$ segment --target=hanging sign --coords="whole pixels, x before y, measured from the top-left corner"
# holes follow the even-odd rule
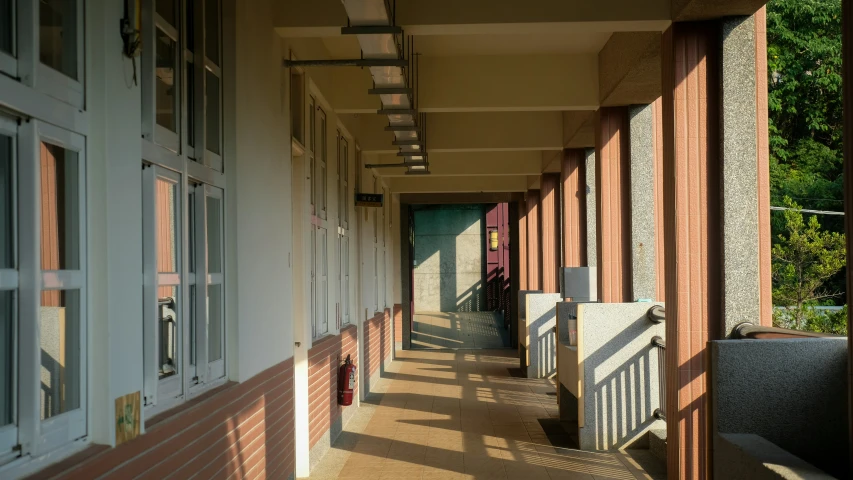
[[[361,193],[355,193],[355,206],[360,207],[370,207],[381,208],[383,205],[383,194]]]

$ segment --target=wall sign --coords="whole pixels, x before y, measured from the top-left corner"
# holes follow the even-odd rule
[[[355,196],[355,206],[360,207],[368,207],[381,208],[383,205],[383,194],[356,193]]]
[[[115,422],[116,446],[139,436],[140,431],[140,391],[132,393],[115,399]]]

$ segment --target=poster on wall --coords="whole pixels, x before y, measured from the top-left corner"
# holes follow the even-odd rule
[[[116,444],[117,446],[138,436],[140,432],[140,392],[138,391],[115,399],[115,426]]]

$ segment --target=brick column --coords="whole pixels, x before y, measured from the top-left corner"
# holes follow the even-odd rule
[[[528,273],[527,280],[527,290],[540,290],[542,287],[542,266],[540,218],[539,212],[540,206],[540,190],[528,190],[526,198],[527,252],[527,269]]]
[[[527,290],[528,284],[527,280],[528,274],[527,261],[528,263],[527,240],[527,206],[526,201],[520,201],[517,203],[518,215],[518,246],[519,266],[518,271],[513,273],[519,278],[519,290]]]
[[[586,231],[586,195],[585,170],[586,166],[584,149],[568,149],[563,152],[561,167],[561,179],[562,244],[562,267],[579,267],[587,265]]]
[[[844,198],[847,251],[847,259],[853,259],[853,141],[849,141],[853,136],[853,80],[853,25],[853,6],[848,2],[842,2],[843,59],[842,63],[843,85],[844,141],[844,176],[845,194]],[[853,398],[853,307],[853,271],[848,262],[847,275],[848,337],[848,371],[850,375],[848,382],[849,393],[848,398]],[[849,456],[851,464],[850,472],[853,473],[853,423],[850,427],[850,443],[851,452]],[[849,402],[850,406],[849,422],[853,422],[853,402]]]
[[[596,145],[596,177],[598,281],[598,291],[601,301],[607,303],[632,302],[630,227],[630,181],[629,120],[627,107],[603,107],[597,112]]]
[[[555,173],[546,173],[541,176],[540,221],[541,228],[542,262],[542,289],[544,293],[558,293],[560,288],[559,271],[561,264],[561,254],[560,213],[559,209],[560,201],[560,175]]]

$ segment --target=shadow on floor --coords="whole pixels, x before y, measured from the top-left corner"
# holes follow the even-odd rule
[[[504,326],[503,314],[496,312],[424,312],[415,314],[411,336],[413,348],[433,349],[440,348],[485,349],[506,348],[510,346],[509,332]]]

